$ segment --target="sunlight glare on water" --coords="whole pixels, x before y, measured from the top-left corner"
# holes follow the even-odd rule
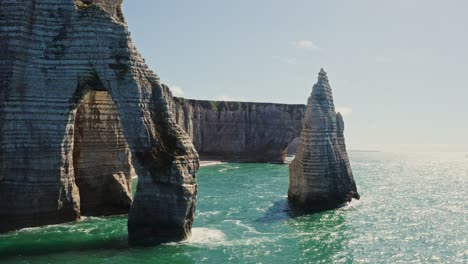
[[[192,237],[186,241],[149,248],[129,248],[127,244],[126,217],[87,217],[79,222],[39,228],[31,228],[0,235],[0,263],[7,263],[220,263],[426,263],[468,263],[467,193],[468,181],[468,160],[463,153],[428,153],[420,154],[373,153],[350,152],[351,161],[359,192],[362,198],[341,209],[303,216],[292,217],[287,203],[288,165],[258,164],[224,164],[202,168],[199,174],[199,190],[197,210]]]

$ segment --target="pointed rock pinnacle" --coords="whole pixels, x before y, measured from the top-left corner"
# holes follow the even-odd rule
[[[336,208],[348,202],[353,198],[359,199],[347,153],[343,134],[344,124],[341,114],[335,112],[332,93],[325,71],[321,69],[319,75],[318,82],[314,85],[312,93],[309,99],[302,129],[300,143],[297,150],[295,158],[290,165],[290,182],[288,196],[289,200],[301,208],[314,211],[331,209]]]
[[[322,70],[320,70],[318,79],[321,80],[328,80],[327,73],[325,72],[323,68],[320,69]]]

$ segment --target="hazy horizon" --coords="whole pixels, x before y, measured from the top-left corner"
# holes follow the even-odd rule
[[[142,0],[137,5],[132,1],[124,1],[124,11],[133,40],[148,64],[172,90],[175,95],[193,99],[251,101],[296,104],[305,104],[321,67],[327,71],[334,94],[336,109],[344,114],[348,149],[358,150],[403,151],[455,151],[468,152],[468,107],[465,102],[468,97],[468,77],[464,72],[468,67],[468,38],[465,27],[468,23],[468,1],[407,1],[377,2],[368,0],[356,1],[322,1],[316,2],[301,0],[288,2],[273,0],[222,2],[211,0],[193,2],[185,1],[182,6],[179,1],[165,2]]]

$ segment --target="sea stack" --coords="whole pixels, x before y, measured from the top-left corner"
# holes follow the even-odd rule
[[[0,233],[25,227],[60,223],[77,220],[82,215],[103,215],[128,213],[130,207],[128,227],[130,244],[144,245],[185,239],[190,233],[195,207],[197,189],[196,176],[199,164],[198,155],[188,136],[174,121],[168,105],[168,98],[172,97],[168,88],[161,83],[159,77],[149,69],[132,42],[121,9],[122,0],[38,0],[32,1],[0,0]],[[132,175],[138,175],[139,181],[133,202],[130,188]]]
[[[318,81],[313,87],[312,93],[308,100],[307,108],[300,137],[300,141],[295,158],[290,165],[290,182],[288,194],[288,199],[296,206],[302,209],[314,211],[326,210],[336,208],[351,201],[352,198],[359,199],[346,149],[343,132],[344,128],[343,118],[340,113],[336,113],[331,89],[326,72],[322,68],[319,74]]]

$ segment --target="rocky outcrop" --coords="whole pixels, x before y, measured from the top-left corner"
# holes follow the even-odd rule
[[[126,212],[131,202],[129,179],[134,172],[140,177],[137,190],[129,215],[129,239],[131,244],[149,244],[183,239],[189,235],[193,219],[197,190],[196,179],[198,156],[186,133],[178,127],[168,106],[168,98],[173,98],[168,89],[160,83],[159,78],[147,67],[131,41],[120,7],[122,0],[1,0],[0,5],[0,223],[0,232],[25,227],[59,223],[78,219],[83,212],[95,215]]]
[[[301,133],[300,141],[295,158],[290,165],[290,182],[288,196],[290,201],[302,208],[313,210],[324,210],[338,207],[354,198],[359,199],[348,157],[343,133],[344,125],[341,114],[335,112],[331,88],[325,71],[321,69],[317,84],[314,85],[312,93],[308,100],[307,109]]]
[[[294,105],[267,103],[237,102],[190,100],[175,97],[172,106],[174,116],[180,127],[184,129],[192,140],[200,156],[205,159],[210,159],[230,161],[265,162],[283,162],[287,154],[295,151],[295,143],[299,137],[306,108],[305,105]]]

